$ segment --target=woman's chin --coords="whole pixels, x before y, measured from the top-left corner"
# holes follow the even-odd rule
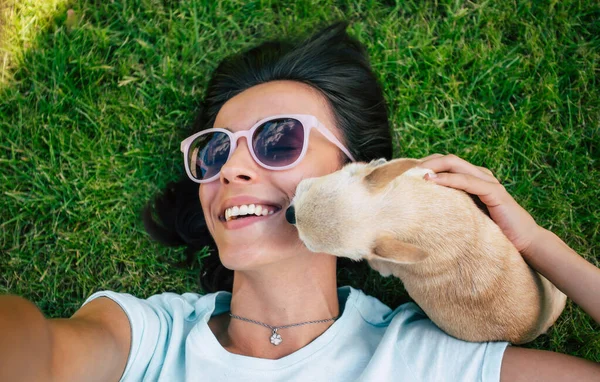
[[[272,255],[258,251],[253,251],[249,248],[242,249],[238,247],[234,251],[233,247],[231,250],[219,251],[220,262],[227,268],[234,271],[255,270],[261,267],[281,260],[281,256],[279,256],[274,253]]]

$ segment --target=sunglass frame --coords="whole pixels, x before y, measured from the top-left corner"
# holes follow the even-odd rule
[[[354,158],[349,151],[315,116],[304,114],[280,114],[267,117],[260,120],[249,129],[240,131],[234,133],[224,128],[213,128],[201,131],[185,139],[181,142],[180,149],[184,156],[184,162],[187,175],[193,181],[200,184],[212,182],[219,177],[221,170],[211,177],[203,180],[197,179],[192,175],[189,165],[189,149],[194,140],[203,135],[214,132],[221,132],[227,134],[230,139],[230,147],[228,156],[226,162],[230,159],[237,146],[237,142],[240,137],[244,137],[247,143],[254,161],[264,168],[276,171],[286,170],[294,167],[300,163],[306,154],[310,133],[313,127],[323,135],[327,139],[339,148],[351,161],[355,162]],[[288,165],[280,167],[269,166],[259,160],[255,153],[255,150],[252,144],[252,137],[255,131],[265,123],[275,119],[297,119],[301,124],[304,131],[304,138],[301,155],[292,163]]]

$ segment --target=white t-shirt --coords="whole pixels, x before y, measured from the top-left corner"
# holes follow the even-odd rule
[[[275,360],[256,358],[230,353],[221,346],[207,324],[210,317],[230,311],[231,293],[223,291],[204,295],[193,293],[178,294],[164,293],[143,300],[128,294],[104,291],[93,294],[84,304],[98,297],[107,297],[118,303],[128,316],[132,332],[132,342],[126,369],[121,381],[257,381],[261,382],[272,381],[427,381],[499,381],[502,357],[508,342],[469,343],[444,334],[415,303],[404,304],[393,310],[375,298],[349,286],[338,288],[341,315],[325,332],[309,344],[288,356]],[[256,327],[265,331],[265,341],[269,340],[269,329]],[[282,329],[281,334],[285,341],[285,331],[291,329]]]

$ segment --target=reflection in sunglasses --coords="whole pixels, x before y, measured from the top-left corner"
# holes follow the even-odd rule
[[[229,137],[224,134],[221,133],[217,134],[213,134],[210,140],[203,149],[200,158],[204,163],[214,163],[220,155],[223,155],[224,153],[228,153],[229,147]]]
[[[262,145],[264,145],[265,149],[269,146],[274,146],[279,142],[281,138],[295,128],[295,121],[287,121],[284,123],[269,123],[260,135],[260,139],[259,140]]]
[[[197,165],[199,161],[195,159],[197,156],[199,150],[198,147],[194,147],[194,148],[191,153],[192,164],[193,165],[189,166],[193,176],[198,178],[197,169]],[[204,169],[201,169],[202,176],[204,175],[205,171]]]
[[[196,147],[192,152],[192,164],[191,168],[194,176],[197,176],[196,172],[198,167],[200,168],[201,176],[203,178],[207,176],[207,172],[216,164],[221,164],[226,160],[229,153],[229,138],[226,134],[220,133],[210,135],[211,139],[205,144],[199,152],[198,151],[201,146]]]

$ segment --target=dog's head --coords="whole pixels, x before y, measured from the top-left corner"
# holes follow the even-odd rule
[[[300,182],[288,213],[288,221],[296,225],[300,238],[308,249],[314,252],[322,252],[358,260],[369,257],[374,253],[381,226],[381,213],[386,195],[382,192],[391,181],[406,171],[416,166],[420,161],[410,159],[388,162],[384,158],[367,163],[361,162],[348,164],[340,170],[322,177],[306,179]]]

